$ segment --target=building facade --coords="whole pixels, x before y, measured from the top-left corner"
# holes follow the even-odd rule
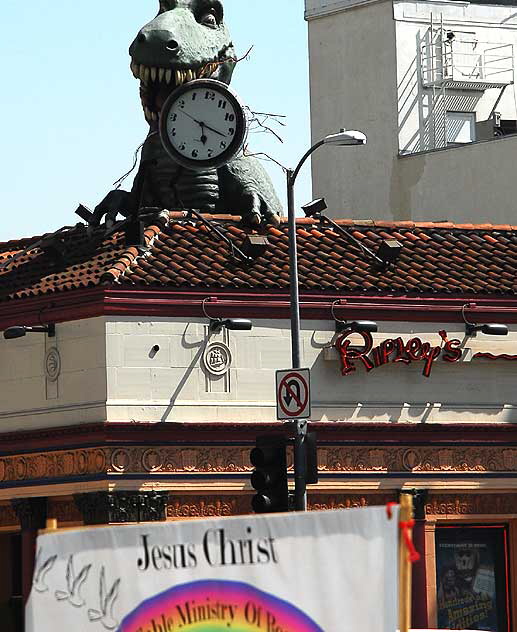
[[[144,247],[127,245],[124,224],[90,230],[80,226],[61,234],[2,244],[0,259],[0,328],[55,325],[55,331],[29,332],[21,338],[0,340],[0,553],[2,564],[0,595],[6,622],[31,589],[36,531],[53,517],[61,527],[241,515],[251,511],[250,452],[260,434],[292,430],[276,418],[275,371],[290,366],[288,243],[286,224],[264,230],[264,250],[244,259],[248,231],[234,218],[217,217],[217,223],[234,247],[189,214],[163,212],[147,222]],[[313,219],[298,220],[303,364],[312,370],[312,427],[318,434],[319,483],[309,488],[309,508],[313,510],[387,504],[402,492],[415,494],[416,517],[415,540],[423,558],[414,566],[414,627],[475,627],[476,622],[507,632],[516,616],[517,546],[517,401],[517,305],[515,279],[517,227],[342,221],[332,230]],[[402,246],[398,260],[382,267],[368,255],[388,239],[397,239]],[[254,326],[250,331],[210,330],[216,318],[249,318]],[[467,333],[467,323],[491,323],[507,324],[508,336]],[[378,333],[358,333],[353,323],[365,319],[377,321]],[[20,631],[22,624],[11,621],[9,629]]]
[[[369,145],[361,150],[334,149],[316,153],[313,158],[313,188],[316,197],[325,196],[334,217],[344,214],[359,219],[512,223],[514,215],[513,157],[517,146],[517,115],[514,77],[517,37],[515,7],[507,3],[443,1],[355,0],[305,0],[309,32],[312,135],[314,142],[343,127],[362,130],[368,135]]]

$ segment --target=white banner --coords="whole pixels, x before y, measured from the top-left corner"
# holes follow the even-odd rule
[[[324,632],[396,632],[398,625],[398,506],[389,520],[384,507],[347,510],[244,517],[55,532],[38,537],[33,587],[26,609],[26,632],[55,632],[59,630],[98,632],[117,630],[121,632]]]

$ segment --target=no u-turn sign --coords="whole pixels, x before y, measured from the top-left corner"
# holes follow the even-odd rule
[[[310,419],[311,411],[310,380],[310,369],[290,369],[286,370],[281,370],[276,372],[276,389],[277,417],[279,420],[292,419]]]

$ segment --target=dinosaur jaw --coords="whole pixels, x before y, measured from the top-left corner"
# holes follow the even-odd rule
[[[135,62],[131,62],[131,70],[135,78],[140,79],[140,96],[145,117],[148,123],[152,124],[158,121],[161,108],[168,97],[176,87],[196,79],[205,78],[218,78],[222,62],[213,60],[195,68],[181,69],[150,67]]]

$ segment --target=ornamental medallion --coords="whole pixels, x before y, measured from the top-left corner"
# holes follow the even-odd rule
[[[61,362],[60,355],[56,347],[52,347],[47,351],[45,359],[45,372],[46,376],[49,381],[53,382],[57,380],[60,374],[61,370]]]
[[[206,370],[211,374],[215,376],[220,376],[226,374],[230,368],[232,360],[231,352],[228,346],[221,342],[213,342],[207,346],[203,355],[203,363]]]

